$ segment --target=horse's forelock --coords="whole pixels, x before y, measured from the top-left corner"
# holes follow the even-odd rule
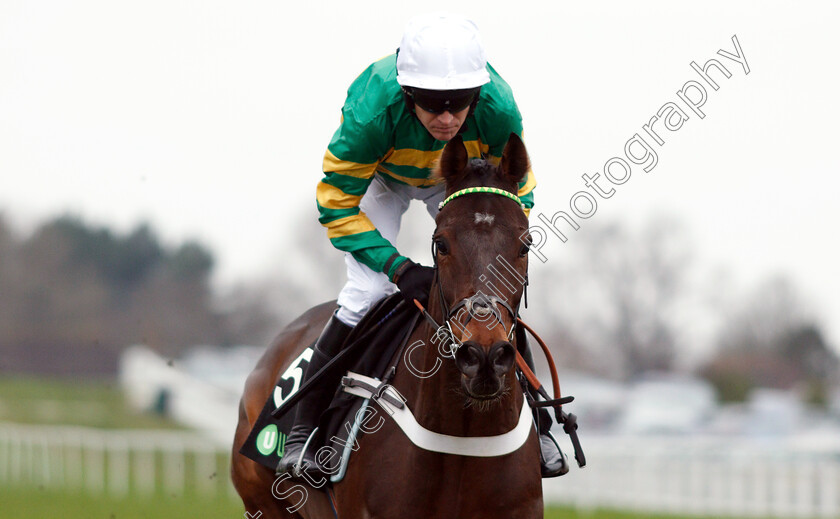
[[[506,190],[512,193],[516,194],[517,190],[517,184],[504,177],[501,172],[500,167],[485,159],[481,158],[475,158],[470,161],[462,174],[456,177],[451,177],[447,178],[447,196],[459,190],[474,187],[493,187]]]

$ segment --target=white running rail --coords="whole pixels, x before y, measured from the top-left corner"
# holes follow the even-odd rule
[[[69,426],[24,425],[0,422],[0,486],[39,486],[83,491],[93,494],[125,495],[132,494],[150,495],[160,492],[179,495],[186,493],[209,495],[222,494],[236,496],[229,475],[230,449],[223,449],[205,437],[189,431],[141,430],[108,430]]]

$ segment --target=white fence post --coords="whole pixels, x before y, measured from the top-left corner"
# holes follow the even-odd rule
[[[22,464],[23,446],[20,435],[17,430],[11,430],[10,435],[9,446],[10,450],[9,473],[9,480],[13,483],[17,483],[21,480],[22,472],[21,468]]]
[[[50,461],[49,472],[50,470],[50,486],[56,488],[62,488],[65,484],[64,444],[61,440],[51,444],[47,440],[47,450]]]
[[[83,450],[82,456],[84,460],[85,482],[85,487],[90,493],[101,494],[105,488],[105,454],[103,442],[99,435],[91,432],[84,437],[82,442]]]
[[[173,442],[173,445],[164,446],[163,450],[164,454],[163,461],[163,485],[164,491],[168,494],[183,495],[185,483],[185,455],[183,447],[179,442]]]
[[[769,513],[769,502],[770,496],[769,483],[771,479],[772,465],[765,459],[761,459],[754,462],[752,467],[748,472],[752,478],[752,501],[749,510],[752,515],[759,516],[763,516]]]
[[[216,478],[219,477],[216,460],[217,452],[206,445],[194,451],[195,455],[194,462],[194,473],[196,490],[199,494],[206,495],[210,495],[218,486]]]
[[[0,484],[6,484],[9,480],[8,474],[9,464],[9,452],[10,433],[8,430],[0,428]]]
[[[140,442],[139,445],[134,446],[133,451],[134,462],[133,465],[133,471],[135,486],[138,493],[142,495],[150,495],[155,492],[156,470],[156,465],[155,461],[156,455],[154,448],[146,442]]]
[[[108,492],[117,496],[124,496],[128,494],[130,481],[129,458],[129,447],[126,439],[122,437],[110,437],[106,443],[107,448],[108,466]]]
[[[76,431],[65,435],[65,442],[66,450],[64,459],[65,465],[66,485],[70,488],[84,488],[84,477],[83,460],[84,448],[82,435]]]
[[[840,482],[838,479],[838,464],[825,460],[820,460],[817,466],[818,498],[818,505],[819,517],[837,517],[840,513],[840,508],[838,508],[838,485]]]
[[[7,486],[37,486],[81,490],[94,494],[107,493],[118,497],[133,494],[150,496],[160,491],[179,496],[190,490],[204,496],[220,495],[239,498],[229,480],[228,463],[219,463],[219,458],[228,459],[230,451],[228,446],[217,446],[200,434],[184,431],[163,431],[107,430],[70,426],[43,426],[0,423],[0,484]]]
[[[675,437],[653,438],[646,437],[618,438],[587,438],[585,445],[589,466],[583,471],[573,468],[567,476],[543,481],[546,503],[590,508],[603,507],[672,514],[682,516],[777,517],[840,518],[840,442],[818,446],[805,440],[799,442],[800,448],[793,442],[777,438],[752,439],[727,437]]]

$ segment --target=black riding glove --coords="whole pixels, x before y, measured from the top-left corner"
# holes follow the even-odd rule
[[[405,265],[400,266],[395,277],[395,282],[401,293],[403,298],[409,303],[413,305],[413,300],[416,299],[425,307],[428,303],[429,293],[435,272],[434,268],[421,265],[408,260]]]

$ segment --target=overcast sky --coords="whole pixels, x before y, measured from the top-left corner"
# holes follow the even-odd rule
[[[393,51],[417,2],[380,2],[74,1],[4,0],[0,5],[0,208],[22,233],[54,214],[72,212],[91,222],[126,230],[146,219],[171,243],[195,237],[211,247],[219,258],[219,283],[263,275],[282,268],[279,258],[296,223],[315,220],[314,193],[324,149],[337,124],[347,85],[370,62]],[[638,132],[657,152],[658,164],[647,174],[634,164],[629,178],[580,225],[617,220],[639,223],[653,214],[685,222],[701,261],[724,266],[744,290],[771,274],[788,275],[799,285],[828,329],[835,345],[840,344],[840,256],[833,231],[840,218],[837,145],[840,108],[837,95],[840,4],[833,2],[507,2],[487,0],[476,2],[424,2],[425,11],[443,7],[473,16],[479,24],[491,62],[512,86],[524,118],[526,140],[539,183],[535,215],[569,211],[571,198],[586,187],[580,175],[602,173],[598,184],[607,190],[602,169],[611,157],[625,158],[625,143]],[[732,74],[729,78],[711,71],[720,88],[707,90],[703,119],[687,108],[677,93],[689,81],[703,81],[689,63],[703,65],[714,57]],[[668,102],[681,106],[689,117],[677,131],[660,130],[664,144],[657,146],[643,128]],[[719,49],[734,55],[736,35],[748,68],[717,53]],[[556,239],[542,250],[550,258],[562,257],[564,247]]]

